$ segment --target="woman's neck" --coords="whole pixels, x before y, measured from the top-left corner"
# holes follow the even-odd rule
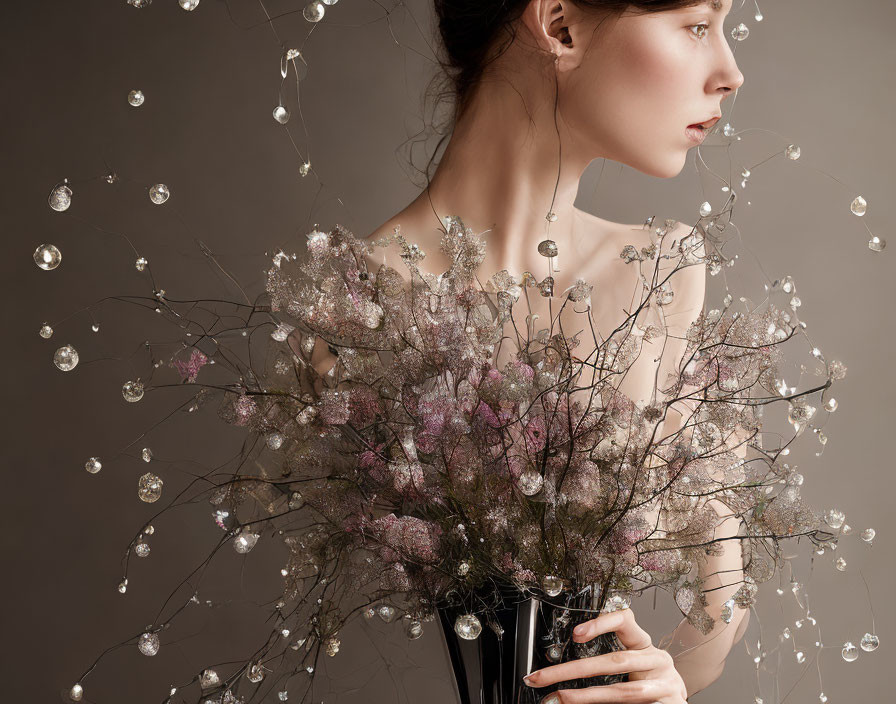
[[[476,232],[488,231],[484,236],[487,243],[486,269],[489,261],[516,272],[530,269],[539,279],[547,270],[547,261],[537,253],[537,244],[545,238],[548,211],[558,216],[547,230],[548,236],[560,246],[560,260],[569,262],[570,251],[562,246],[571,241],[575,218],[574,204],[581,175],[588,163],[571,145],[570,136],[559,119],[555,126],[553,92],[551,101],[544,100],[544,88],[537,94],[533,82],[497,80],[481,84],[469,107],[458,122],[430,184],[408,208],[419,216],[428,210],[433,227],[437,227],[435,212],[441,219],[448,215],[457,215]],[[537,105],[527,113],[524,105]],[[527,86],[531,95],[524,94]]]

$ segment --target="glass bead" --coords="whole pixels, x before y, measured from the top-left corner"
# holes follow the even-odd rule
[[[322,3],[317,0],[313,0],[303,8],[303,17],[308,21],[314,23],[319,22],[324,17],[325,9]]]
[[[865,633],[860,642],[860,647],[867,652],[874,652],[879,646],[879,639],[876,635],[869,633]]]
[[[839,529],[845,521],[845,514],[841,511],[835,508],[831,508],[825,515],[825,522],[831,527],[835,529]]]
[[[308,160],[299,166],[299,174],[303,177],[307,176],[311,166],[311,164]]]
[[[555,241],[548,239],[541,241],[538,245],[537,250],[542,256],[549,257],[554,257],[558,255],[558,248]]]
[[[233,539],[233,546],[235,551],[240,554],[246,554],[253,548],[259,539],[259,535],[248,531],[243,531]]]
[[[277,432],[271,432],[266,437],[266,443],[268,447],[272,450],[279,450],[282,446],[284,442],[284,437],[281,433]]]
[[[201,0],[178,0],[180,7],[186,11],[191,11],[195,10]]]
[[[49,339],[53,333],[53,328],[46,322],[42,324],[42,325],[39,331],[40,336],[45,339]]]
[[[52,270],[58,267],[61,262],[62,256],[60,250],[55,246],[51,244],[42,244],[34,252],[33,257],[35,264],[40,268],[46,271]]]
[[[131,90],[128,94],[128,102],[131,106],[138,107],[142,105],[145,100],[145,96],[141,90]]]
[[[790,160],[798,160],[801,156],[801,150],[799,146],[790,144],[786,149],[785,152],[786,157]]]
[[[273,116],[276,121],[281,124],[285,124],[288,122],[290,115],[289,111],[282,105],[277,105],[273,111]]]
[[[205,669],[200,676],[200,687],[203,689],[208,689],[219,684],[220,680],[218,674],[212,669]]]
[[[150,462],[152,458],[152,452],[150,448],[146,447],[141,450],[141,457],[144,462]]]
[[[861,196],[857,196],[851,204],[850,208],[852,213],[857,216],[861,217],[865,215],[867,211],[867,201]]]
[[[152,503],[156,501],[160,498],[163,484],[163,480],[159,477],[151,473],[147,472],[140,477],[138,481],[138,497],[143,501],[147,503]]]
[[[868,245],[869,249],[876,252],[880,252],[884,250],[886,246],[886,240],[875,235],[869,240]]]
[[[134,550],[136,555],[141,558],[148,557],[151,551],[149,544],[142,540],[136,543]]]
[[[699,212],[702,217],[708,217],[712,212],[712,207],[709,202],[705,202],[700,205]]]
[[[467,560],[462,560],[457,567],[457,574],[460,576],[465,576],[469,573],[470,569],[470,564]]]
[[[119,583],[119,584],[117,588],[119,592],[123,594],[126,593],[127,589],[127,581],[126,579]]]
[[[726,623],[730,623],[732,621],[734,612],[734,605],[735,603],[733,599],[729,599],[723,603],[720,615],[722,620]]]
[[[260,683],[264,678],[264,667],[259,663],[255,663],[250,666],[246,673],[246,676],[249,681],[253,683]]]
[[[855,645],[851,642],[846,642],[843,647],[841,653],[844,660],[848,662],[854,662],[858,657],[858,650]]]
[[[48,197],[48,204],[51,209],[58,212],[62,212],[68,209],[71,204],[72,190],[66,185],[58,185],[52,189]]]
[[[79,684],[75,684],[71,689],[69,693],[70,698],[74,701],[81,701],[83,694],[83,687]]]
[[[152,186],[149,190],[149,197],[153,203],[159,205],[164,203],[170,198],[170,191],[166,185],[160,183]]]
[[[547,595],[551,597],[559,595],[563,590],[563,581],[561,578],[551,575],[547,575],[542,580],[542,587]]]
[[[805,655],[802,651],[798,651],[795,655],[796,659],[799,664],[803,664],[804,663],[806,659]]]
[[[563,655],[563,647],[559,644],[555,643],[548,647],[546,651],[546,655],[548,659],[552,662],[559,662]]]
[[[76,367],[79,361],[79,355],[73,346],[69,345],[64,345],[56,350],[53,359],[55,366],[62,371],[70,371]]]
[[[362,613],[363,617],[367,620],[371,619],[378,614],[374,607],[367,607]]]
[[[394,620],[396,613],[396,609],[389,605],[381,605],[377,610],[377,614],[380,618],[380,619],[386,623],[390,623]]]
[[[845,571],[847,567],[846,560],[841,556],[834,561],[834,565],[838,571]]]
[[[288,691],[284,690],[280,691],[278,691],[278,699],[281,701],[287,701],[288,699]]]
[[[157,633],[151,633],[147,632],[142,634],[139,638],[138,643],[138,648],[143,655],[150,656],[154,656],[159,652],[160,642],[159,637]]]
[[[543,486],[544,480],[541,474],[533,468],[527,468],[520,476],[518,480],[518,485],[523,494],[527,496],[533,496],[539,492]]]
[[[834,398],[829,398],[825,403],[825,409],[830,412],[836,411],[838,407],[838,401]]]
[[[122,394],[124,399],[129,402],[134,403],[140,401],[144,395],[144,388],[142,382],[138,381],[127,381],[122,388]]]
[[[734,127],[730,123],[726,123],[723,128],[723,136],[730,137],[734,135],[735,131]]]
[[[754,699],[754,704],[764,704],[764,701],[762,697],[756,696]]]
[[[144,271],[147,265],[147,259],[143,257],[139,257],[135,263],[135,268],[140,272]]]
[[[749,35],[750,31],[748,27],[744,23],[740,23],[740,24],[733,28],[731,32],[732,38],[736,41],[743,41],[747,39]]]
[[[422,636],[424,630],[421,621],[417,619],[411,619],[406,626],[406,635],[409,640],[414,640]]]
[[[102,465],[98,457],[90,457],[85,464],[85,469],[90,473],[94,474],[98,473],[102,469]]]
[[[862,540],[867,543],[871,543],[874,540],[876,533],[875,529],[871,528],[867,528],[862,532],[861,537]]]
[[[325,649],[327,656],[334,657],[338,653],[341,645],[341,641],[334,636],[332,636],[326,640]]]
[[[478,618],[472,614],[465,614],[457,617],[454,627],[455,632],[462,638],[468,640],[474,640],[478,637],[482,630],[481,624]]]
[[[546,219],[550,222],[556,222],[558,218],[558,217],[555,213],[551,211],[546,215]]]
[[[139,9],[147,7],[152,4],[152,0],[128,0],[128,4]]]
[[[819,695],[819,700],[821,704],[825,704],[828,700],[827,696],[822,692]]]

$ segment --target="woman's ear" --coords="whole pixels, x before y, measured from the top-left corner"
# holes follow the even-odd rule
[[[522,20],[533,36],[539,48],[552,55],[560,70],[564,70],[578,66],[581,61],[585,43],[582,39],[584,29],[582,22],[584,13],[569,0],[530,0],[522,16]]]

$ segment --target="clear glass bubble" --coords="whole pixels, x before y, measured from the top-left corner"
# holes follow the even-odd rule
[[[132,403],[140,401],[144,395],[144,389],[143,384],[139,381],[127,381],[122,387],[122,395],[125,400]]]
[[[61,262],[62,256],[60,250],[55,246],[51,244],[42,244],[34,252],[33,257],[35,264],[40,268],[46,271],[52,270],[58,267]]]
[[[879,646],[879,638],[875,635],[871,633],[865,633],[860,642],[860,647],[867,652],[874,652]]]
[[[147,472],[140,477],[138,481],[138,497],[143,501],[147,503],[152,503],[156,501],[160,498],[163,484],[163,480],[159,477],[149,472]]]
[[[199,4],[200,0],[178,0],[180,7],[186,11],[194,11]]]
[[[255,546],[260,536],[249,531],[244,530],[233,539],[233,546],[235,551],[240,554],[246,554]]]
[[[319,22],[324,17],[325,11],[324,5],[318,0],[313,0],[307,4],[303,10],[303,17],[308,21],[314,23]]]
[[[49,339],[53,334],[53,329],[48,323],[44,322],[41,327],[39,331],[40,336],[45,339]]]
[[[276,121],[281,124],[285,124],[288,122],[290,115],[289,111],[282,105],[279,105],[274,108],[273,112],[273,116]]]
[[[790,144],[786,149],[785,152],[786,157],[790,160],[798,160],[801,156],[801,150],[799,146]]]
[[[533,496],[538,493],[542,489],[544,482],[542,475],[536,470],[530,467],[523,471],[518,480],[519,489],[527,496]]]
[[[848,662],[854,662],[858,657],[858,648],[851,642],[846,642],[843,647],[841,653],[843,659]]]
[[[140,256],[135,263],[135,268],[140,272],[144,271],[148,263],[146,258]]]
[[[884,250],[886,246],[886,240],[875,235],[869,240],[868,245],[869,249],[875,252],[880,252]]]
[[[53,360],[56,367],[62,371],[70,371],[76,367],[79,361],[79,355],[73,346],[69,345],[64,345],[56,350]]]
[[[862,540],[867,543],[871,543],[874,540],[876,533],[875,529],[871,528],[867,528],[862,532],[861,537]]]
[[[417,619],[410,619],[405,630],[407,638],[410,640],[414,640],[422,636],[424,631],[421,621]]]
[[[700,205],[699,212],[702,217],[708,217],[712,212],[712,207],[709,202],[705,202]]]
[[[154,656],[159,652],[160,644],[160,640],[157,633],[150,633],[148,632],[141,635],[138,640],[138,648],[143,655],[150,656]]]
[[[138,107],[142,105],[145,100],[145,96],[141,90],[131,90],[128,94],[128,102],[131,106]]]
[[[149,190],[149,197],[154,204],[163,204],[170,198],[170,191],[166,185],[160,183],[152,186]]]
[[[743,41],[749,37],[750,31],[748,27],[744,23],[740,23],[740,24],[733,28],[731,32],[732,38],[736,41]]]
[[[466,640],[474,640],[480,635],[482,628],[480,621],[474,614],[465,614],[457,617],[455,622],[454,629],[458,636]]]
[[[53,188],[48,197],[48,203],[51,209],[58,212],[62,212],[68,209],[71,204],[72,191],[68,186],[63,184]]]
[[[90,473],[94,474],[98,473],[102,469],[102,465],[98,457],[90,457],[85,464],[85,469]]]
[[[861,217],[865,215],[867,211],[867,201],[861,196],[857,196],[851,204],[850,208],[851,212],[857,216]]]
[[[551,575],[547,575],[542,580],[542,587],[547,595],[553,597],[559,595],[563,590],[563,581],[561,578]]]
[[[143,558],[148,557],[151,551],[150,545],[141,539],[141,540],[136,543],[134,550],[137,557]]]

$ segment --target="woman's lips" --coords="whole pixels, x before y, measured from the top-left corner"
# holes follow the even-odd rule
[[[708,131],[700,126],[692,125],[686,128],[686,136],[692,141],[697,144],[701,144],[705,138]]]

